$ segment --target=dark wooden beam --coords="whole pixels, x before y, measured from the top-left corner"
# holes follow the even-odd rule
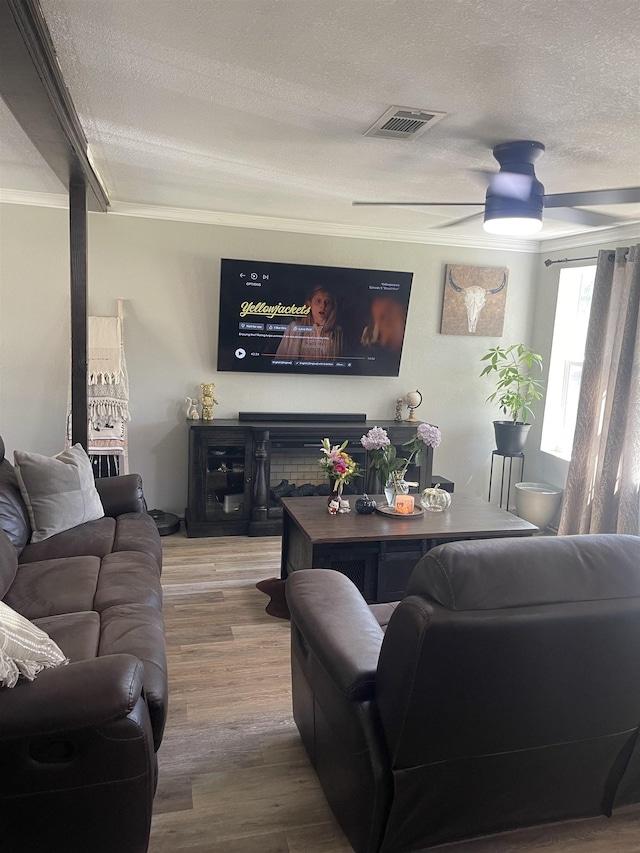
[[[71,346],[71,428],[72,442],[88,447],[87,364],[88,243],[87,239],[88,209],[106,212],[109,205],[108,197],[89,159],[87,141],[62,75],[48,28],[37,0],[0,0],[0,95],[38,151],[68,191],[69,195],[70,272]]]
[[[90,209],[104,212],[108,209],[109,199],[89,159],[87,141],[62,75],[48,28],[37,0],[0,0],[0,95],[36,148],[65,187],[70,190],[71,183],[82,178],[88,190],[88,205]]]
[[[81,443],[86,451],[88,447],[88,403],[87,380],[87,268],[88,264],[87,241],[87,190],[84,180],[80,177],[71,183],[69,193],[70,257],[71,331],[71,421],[72,443]]]

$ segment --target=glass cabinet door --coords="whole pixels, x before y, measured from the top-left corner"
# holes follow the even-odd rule
[[[204,448],[205,463],[204,484],[204,507],[206,520],[230,521],[249,518],[250,512],[251,461],[246,441],[227,443],[216,438],[216,441],[206,440]]]

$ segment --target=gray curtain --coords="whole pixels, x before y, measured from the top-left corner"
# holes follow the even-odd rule
[[[586,345],[575,435],[559,527],[559,534],[605,533],[624,533],[640,535],[640,244],[633,247],[599,252]]]

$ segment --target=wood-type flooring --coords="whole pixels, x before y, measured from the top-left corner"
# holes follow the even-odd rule
[[[159,756],[159,782],[155,802],[149,853],[348,853],[352,850],[334,819],[300,741],[291,714],[289,622],[265,614],[268,598],[254,587],[259,580],[279,576],[280,538],[229,537],[188,539],[182,532],[162,538],[164,557],[163,583],[170,686],[169,718]],[[450,853],[640,853],[640,805],[618,810],[612,820],[603,817],[517,831],[437,848]]]

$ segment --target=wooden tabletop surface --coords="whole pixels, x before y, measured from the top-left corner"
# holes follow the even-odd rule
[[[443,512],[425,511],[423,515],[415,518],[388,517],[376,512],[368,515],[358,514],[355,510],[356,495],[347,495],[351,508],[351,513],[331,515],[327,512],[327,497],[282,498],[284,514],[290,516],[311,542],[317,544],[362,541],[471,537],[497,535],[530,535],[539,530],[536,526],[480,498],[453,494],[451,506]],[[380,506],[387,505],[383,496],[373,496]]]

